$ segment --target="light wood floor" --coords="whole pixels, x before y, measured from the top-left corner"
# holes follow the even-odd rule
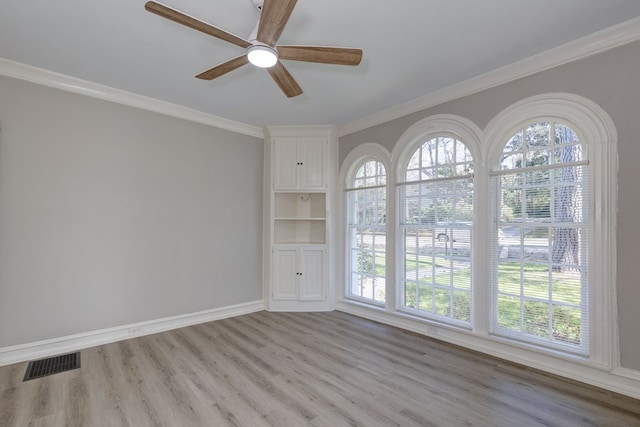
[[[640,426],[640,401],[548,375],[394,328],[341,313],[273,313],[261,312],[83,350],[81,369],[22,383],[26,362],[0,368],[0,426],[170,426],[331,426],[510,426]]]

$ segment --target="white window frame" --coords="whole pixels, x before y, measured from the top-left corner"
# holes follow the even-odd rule
[[[590,373],[613,371],[619,370],[616,312],[616,258],[617,168],[617,133],[613,122],[607,113],[591,100],[578,95],[563,93],[547,93],[524,99],[508,107],[494,117],[482,131],[469,119],[447,114],[430,116],[409,127],[397,141],[391,155],[391,167],[387,169],[387,301],[384,309],[342,299],[339,309],[410,330],[520,363],[581,380],[589,379]],[[589,244],[589,282],[600,286],[591,286],[589,298],[589,353],[587,357],[491,335],[490,239],[489,163],[499,161],[505,143],[520,123],[534,121],[538,116],[565,123],[580,133],[589,160],[588,187],[591,192],[589,217],[591,222],[590,239],[598,244]],[[470,148],[474,161],[474,208],[472,280],[472,329],[463,329],[406,313],[397,310],[399,274],[395,264],[402,258],[397,215],[399,208],[397,181],[401,176],[417,142],[440,132],[454,134]],[[361,144],[345,157],[341,175],[342,191],[349,167],[364,155],[378,153],[382,158],[389,153],[378,144]],[[345,225],[341,225],[340,271],[345,272]],[[340,197],[341,219],[345,219],[344,197]],[[584,371],[586,367],[595,371]]]
[[[583,167],[587,168],[585,186],[581,186],[581,190],[587,190],[586,205],[582,205],[581,210],[587,220],[587,252],[590,245],[595,244],[591,240],[591,227],[589,227],[591,220],[589,216],[592,192],[589,186],[589,171],[588,148],[581,130],[572,128],[565,120],[561,121],[556,117],[547,117],[534,118],[521,123],[514,129],[510,138],[519,132],[525,131],[531,125],[538,123],[549,123],[553,125],[563,125],[575,132],[579,140],[578,144],[583,150],[582,159],[571,164],[555,163],[542,166],[537,166],[500,170],[500,165],[493,162],[489,163],[490,167],[489,178],[491,187],[497,185],[494,179],[507,175],[515,175],[525,173],[529,171],[555,170],[564,166]],[[547,347],[581,355],[589,352],[589,314],[591,310],[587,307],[587,315],[582,317],[583,341],[581,345],[568,344],[558,341],[554,342],[543,338],[538,339],[531,335],[510,330],[499,326],[494,310],[498,307],[496,301],[497,271],[493,269],[497,260],[490,258],[490,284],[491,304],[490,332],[499,336],[508,337],[542,347]],[[496,255],[499,218],[495,217],[499,212],[496,208],[490,215],[488,228],[490,233],[490,249],[489,254]],[[586,273],[581,280],[586,279],[588,292],[589,282],[589,253],[584,253],[581,256]],[[499,196],[498,188],[489,188],[489,203],[493,209],[499,204],[499,200],[490,198]],[[532,225],[552,225],[552,223],[532,223]],[[552,304],[554,300],[550,299],[543,302]],[[522,295],[520,295],[521,301],[527,299]],[[583,296],[588,302],[588,294]],[[500,157],[507,153],[503,151]],[[550,137],[554,137],[553,132]]]
[[[405,131],[398,141],[392,155],[394,177],[387,177],[394,180],[395,185],[394,198],[395,236],[394,242],[395,258],[400,263],[404,258],[402,238],[403,238],[399,215],[402,211],[401,204],[401,191],[400,186],[404,183],[406,168],[413,154],[420,144],[435,137],[443,136],[452,137],[465,144],[471,153],[474,165],[474,176],[476,176],[480,162],[480,139],[481,131],[474,123],[467,119],[459,116],[444,114],[429,117],[418,122]],[[460,322],[440,320],[438,316],[423,315],[413,310],[408,310],[402,307],[403,295],[402,297],[403,267],[398,267],[395,272],[394,289],[395,303],[394,310],[430,321],[464,329],[473,328],[476,321],[477,294],[475,290],[475,283],[478,272],[482,270],[472,259],[471,274],[471,322],[468,324]],[[471,232],[473,236],[471,254],[478,253],[478,240],[475,234],[478,219],[476,202],[478,181],[474,180],[474,207],[473,226]]]
[[[588,275],[589,289],[589,346],[587,358],[592,365],[607,367],[617,358],[617,331],[614,315],[616,267],[617,146],[617,134],[614,124],[606,112],[595,103],[581,96],[563,93],[542,94],[525,99],[504,110],[487,125],[483,138],[486,143],[484,157],[489,165],[497,165],[506,142],[523,124],[550,120],[565,123],[579,133],[589,162],[588,187],[590,192],[589,221]],[[490,243],[488,239],[484,251],[489,254]],[[492,313],[488,313],[488,319],[492,319]],[[488,218],[487,224],[492,222],[492,218]],[[488,282],[486,292],[490,291]]]
[[[391,273],[394,269],[393,251],[391,250],[393,241],[390,237],[391,224],[394,219],[392,193],[390,153],[382,146],[376,143],[365,143],[353,150],[345,159],[339,175],[339,206],[341,214],[340,235],[340,241],[344,243],[340,247],[340,271],[342,272],[338,295],[340,300],[350,300],[374,308],[387,309],[393,300],[392,294],[394,290]],[[386,233],[385,256],[386,260],[385,295],[385,304],[371,300],[358,298],[349,294],[349,290],[351,285],[349,223],[348,218],[350,211],[348,196],[348,191],[352,186],[354,175],[363,162],[369,160],[379,161],[385,168],[386,174],[386,210],[387,214],[386,223]]]

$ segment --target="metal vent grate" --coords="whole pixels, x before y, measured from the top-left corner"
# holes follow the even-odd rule
[[[80,352],[73,353],[67,354],[29,362],[23,381],[26,381],[58,373],[80,368]]]

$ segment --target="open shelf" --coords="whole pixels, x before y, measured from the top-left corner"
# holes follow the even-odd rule
[[[289,243],[322,244],[326,243],[326,193],[291,193],[275,192],[274,197],[274,243],[284,244]]]
[[[289,243],[324,244],[326,232],[325,221],[311,220],[275,220],[274,229],[274,243],[284,244]]]
[[[324,219],[326,215],[326,208],[325,193],[275,193],[274,208],[274,214],[275,218],[318,219]]]

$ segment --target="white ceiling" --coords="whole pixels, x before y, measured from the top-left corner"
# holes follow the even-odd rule
[[[243,53],[241,48],[146,12],[143,0],[0,0],[0,57],[119,89],[189,107],[206,113],[256,126],[279,125],[342,124],[414,99],[640,15],[640,0],[398,0],[376,1],[352,0],[299,0],[279,43],[355,47],[364,49],[363,63],[355,67],[283,61],[304,91],[301,96],[289,99],[278,88],[266,71],[248,65],[213,81],[204,81],[194,78],[196,74]],[[251,0],[167,0],[161,2],[244,38],[249,36],[259,17]]]

